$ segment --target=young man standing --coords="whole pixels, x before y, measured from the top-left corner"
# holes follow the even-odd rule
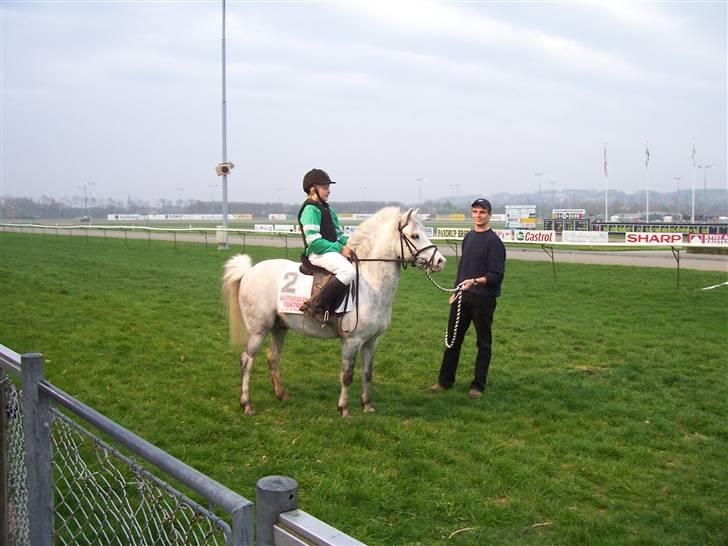
[[[460,306],[460,318],[455,329],[458,312],[457,295],[452,295],[449,301],[451,306],[448,324],[448,343],[454,334],[451,348],[446,348],[443,355],[438,381],[426,390],[433,393],[450,389],[454,384],[462,343],[471,322],[475,325],[477,352],[474,377],[470,385],[468,396],[475,399],[480,397],[486,386],[492,350],[492,321],[505,271],[506,250],[500,238],[492,231],[490,223],[492,208],[488,199],[479,198],[471,204],[473,229],[464,236],[455,285],[462,290],[462,300]]]
[[[305,253],[311,263],[328,271],[334,275],[322,288],[316,298],[303,304],[301,310],[315,318],[325,317],[325,313],[338,299],[355,277],[355,268],[348,260],[352,255],[351,249],[347,247],[348,237],[343,231],[335,211],[329,206],[330,184],[334,184],[327,173],[320,169],[312,169],[303,177],[303,191],[308,195],[299,212],[298,218],[304,242]]]

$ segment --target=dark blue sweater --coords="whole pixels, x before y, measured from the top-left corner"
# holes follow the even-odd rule
[[[506,251],[501,239],[489,228],[487,231],[481,232],[471,231],[467,233],[462,242],[462,250],[457,272],[456,285],[467,279],[485,277],[488,282],[484,285],[475,285],[469,289],[470,293],[498,297],[501,292],[501,285],[505,271]]]

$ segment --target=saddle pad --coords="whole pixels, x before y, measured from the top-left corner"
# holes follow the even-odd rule
[[[279,281],[279,288],[277,301],[278,313],[303,314],[299,309],[300,305],[309,299],[312,290],[313,282],[313,276],[301,274],[298,268],[300,264],[294,262],[290,262],[282,269]],[[336,311],[336,313],[342,313],[350,311],[354,307],[353,300],[354,295],[350,293],[347,306],[345,310],[343,303]],[[350,284],[350,292],[354,284]]]

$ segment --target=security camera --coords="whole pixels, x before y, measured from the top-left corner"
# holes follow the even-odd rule
[[[226,163],[221,163],[219,164],[215,167],[216,173],[219,176],[230,174],[230,171],[234,168],[234,164],[231,162],[224,162]]]

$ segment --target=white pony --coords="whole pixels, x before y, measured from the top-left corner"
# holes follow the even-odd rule
[[[358,310],[349,311],[341,317],[340,328],[324,327],[306,315],[280,312],[278,302],[283,276],[299,265],[284,259],[265,260],[253,266],[249,255],[239,255],[229,258],[224,267],[222,294],[229,313],[230,340],[233,345],[242,346],[247,332],[247,343],[240,359],[242,380],[240,403],[246,414],[255,414],[249,392],[250,371],[267,334],[272,333],[267,358],[275,395],[282,400],[288,398],[281,384],[279,361],[286,333],[290,328],[302,335],[319,338],[341,338],[342,356],[340,379],[341,387],[338,408],[342,416],[349,417],[348,401],[349,389],[352,382],[355,357],[360,351],[362,366],[362,390],[361,403],[365,412],[374,412],[371,400],[371,381],[373,369],[373,358],[379,336],[384,332],[390,323],[392,306],[402,265],[412,264],[432,272],[441,271],[446,260],[427,236],[423,226],[412,209],[401,214],[399,208],[390,207],[382,209],[362,223],[351,236],[348,244],[355,252],[359,260]]]

